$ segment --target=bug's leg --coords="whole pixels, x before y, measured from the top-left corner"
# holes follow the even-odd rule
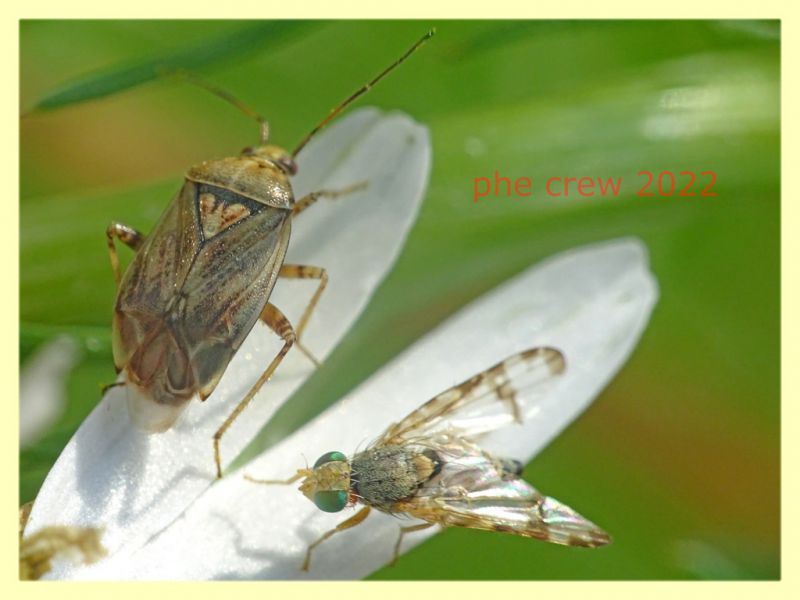
[[[217,478],[222,478],[222,473],[219,446],[221,437],[245,408],[263,385],[271,376],[277,367],[296,340],[296,334],[291,324],[279,309],[273,305],[268,303],[259,317],[264,323],[284,340],[284,345],[252,387],[213,436],[214,455],[217,472]]]
[[[302,335],[307,325],[311,315],[328,283],[328,275],[324,268],[306,265],[294,265],[284,264],[279,273],[279,277],[295,279],[319,279],[319,284],[316,290],[304,311],[296,328],[296,346],[317,366],[319,366],[319,362],[301,342]]]
[[[309,570],[311,554],[314,548],[336,533],[340,532],[353,527],[363,522],[371,511],[370,506],[364,506],[361,510],[346,520],[340,523],[333,529],[328,531],[317,540],[309,545],[302,568],[303,572]]]
[[[112,269],[114,273],[115,281],[118,288],[121,278],[119,267],[119,261],[114,241],[115,237],[135,251],[140,248],[145,238],[145,236],[136,230],[130,227],[120,223],[112,222],[106,229],[107,242],[108,246]]]
[[[433,523],[422,523],[415,525],[406,527],[402,527],[395,546],[392,560],[390,564],[394,565],[399,557],[402,540],[405,534],[426,529],[433,526]]]
[[[345,195],[367,188],[367,182],[363,181],[339,190],[322,190],[310,193],[296,201],[292,212],[294,218],[299,214],[322,198],[335,199]]]

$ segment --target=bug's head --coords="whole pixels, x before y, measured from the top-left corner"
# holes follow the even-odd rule
[[[313,469],[306,469],[306,478],[301,484],[300,489],[306,497],[310,499],[320,510],[327,512],[339,512],[348,504],[350,483],[350,465],[345,455],[337,450],[323,454],[315,463]]]
[[[242,156],[256,157],[272,163],[289,175],[295,175],[298,169],[297,165],[291,154],[284,149],[277,146],[267,144],[258,146],[244,148],[241,153]]]

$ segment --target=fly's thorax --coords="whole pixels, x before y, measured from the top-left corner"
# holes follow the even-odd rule
[[[206,161],[192,167],[185,176],[188,180],[220,187],[275,208],[291,209],[294,203],[294,197],[289,178],[296,170],[294,163],[286,151],[274,146],[262,146],[251,149],[246,149],[240,156]]]
[[[430,449],[395,446],[385,446],[368,450],[355,455],[351,461],[351,488],[362,502],[388,512],[392,512],[392,505],[397,502],[414,496],[420,488],[441,472],[441,461],[437,453]]]

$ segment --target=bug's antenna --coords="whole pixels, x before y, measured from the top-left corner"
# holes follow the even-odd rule
[[[168,71],[166,75],[175,77],[181,80],[198,86],[206,90],[234,106],[246,115],[259,123],[260,127],[260,144],[263,145],[267,143],[269,136],[269,125],[266,119],[265,119],[239,99],[223,89],[187,71],[182,70]]]
[[[398,59],[369,82],[364,85],[333,109],[326,118],[321,121],[297,146],[292,153],[293,159],[297,155],[314,136],[348,106],[361,96],[367,92],[390,72],[397,67],[418,49],[422,45],[435,34],[435,29],[431,29],[411,47]]]

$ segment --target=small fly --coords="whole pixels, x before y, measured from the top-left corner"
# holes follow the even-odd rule
[[[339,451],[324,453],[311,468],[300,469],[287,481],[249,479],[257,483],[290,484],[304,477],[299,489],[323,512],[339,512],[347,506],[364,505],[361,510],[309,545],[302,568],[308,570],[313,549],[333,535],[362,523],[373,508],[386,513],[419,519],[424,522],[401,528],[394,549],[394,560],[398,558],[403,535],[436,525],[504,532],[558,544],[592,548],[609,544],[608,534],[567,506],[542,494],[521,478],[523,465],[518,461],[493,456],[476,444],[481,435],[522,420],[518,397],[522,394],[529,398],[545,397],[547,388],[565,371],[566,362],[562,353],[554,348],[538,347],[516,354],[436,396],[399,422],[392,425],[368,448],[349,459]]]

